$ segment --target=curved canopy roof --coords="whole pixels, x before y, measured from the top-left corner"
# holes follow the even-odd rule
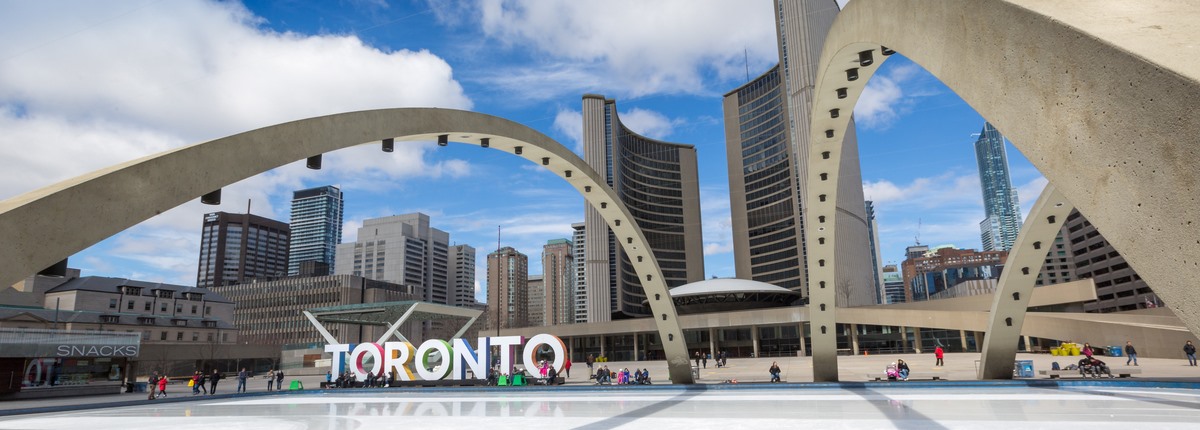
[[[670,289],[670,295],[674,298],[701,295],[736,293],[776,293],[786,295],[793,295],[799,297],[800,293],[767,283],[750,280],[730,278],[715,278],[691,283]]]

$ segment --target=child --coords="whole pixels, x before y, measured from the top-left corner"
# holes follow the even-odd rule
[[[168,378],[164,376],[158,380],[158,388],[159,392],[158,397],[162,398],[163,397],[167,397],[166,386],[168,382]]]

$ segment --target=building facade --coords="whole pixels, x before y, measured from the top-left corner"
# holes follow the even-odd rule
[[[288,270],[288,252],[290,241],[290,227],[286,223],[250,214],[235,214],[215,211],[204,216],[196,287],[204,288],[217,288],[228,285],[234,285],[256,280],[272,280],[284,277]]]
[[[1012,186],[1008,166],[1004,137],[989,123],[985,123],[978,139],[975,143],[975,150],[978,166],[986,216],[980,223],[982,250],[987,251],[999,250],[1004,251],[1010,250],[1017,237],[1022,223],[1017,192]]]
[[[807,174],[806,165],[809,143],[812,90],[825,37],[839,9],[835,0],[776,0],[774,4],[780,64],[725,96],[724,108],[736,269],[738,277],[772,283],[807,295],[804,212]],[[872,263],[871,238],[864,201],[854,122],[852,118],[844,136],[837,198],[836,269],[839,282],[838,306],[872,305],[879,300],[878,271]]]
[[[526,292],[527,302],[526,304],[527,314],[526,318],[528,326],[543,326],[547,325],[546,320],[546,285],[542,275],[529,275],[526,285]]]
[[[588,290],[586,282],[586,247],[585,223],[572,223],[572,251],[574,263],[574,291],[573,298],[574,322],[579,323],[584,323],[588,321],[588,311],[589,307],[588,296]]]
[[[1107,242],[1099,230],[1078,211],[1072,211],[1064,225],[1068,232],[1070,255],[1074,266],[1076,279],[1094,279],[1098,300],[1084,303],[1084,311],[1089,312],[1115,312],[1157,307],[1162,305],[1152,290],[1112,245]]]
[[[419,300],[440,304],[449,304],[451,275],[449,257],[449,233],[430,227],[430,217],[422,212],[365,220],[358,230],[356,242],[339,244],[337,250],[335,274],[361,276],[369,279],[403,285],[412,285],[419,294]]]
[[[946,295],[938,295],[967,281],[989,280],[993,291],[995,283],[1000,277],[1008,255],[1008,251],[978,251],[971,249],[959,249],[949,246],[935,248],[921,256],[907,258],[901,265],[907,294],[906,302],[932,300]],[[985,291],[986,286],[973,285],[964,287],[963,291]]]
[[[879,238],[879,229],[876,218],[873,202],[868,200],[865,204],[867,218],[868,234],[873,275],[874,275],[874,286],[876,293],[876,304],[883,304],[887,303],[885,299],[885,289],[883,283],[883,266]]]
[[[884,304],[904,303],[906,300],[904,276],[895,264],[890,264],[882,267],[882,281],[884,288]]]
[[[471,245],[453,245],[449,249],[449,253],[452,264],[451,270],[452,280],[450,305],[462,307],[474,307],[477,303],[475,298],[476,250]]]
[[[325,343],[324,339],[300,311],[313,308],[353,304],[419,300],[421,292],[414,286],[377,281],[354,275],[329,275],[313,277],[294,277],[272,281],[248,283],[225,287],[221,294],[238,305],[232,313],[233,321],[242,334],[241,338],[244,343],[264,345],[280,345],[314,343]],[[355,339],[360,342],[374,342],[387,328],[349,324],[327,324],[331,334],[339,338]],[[402,328],[410,340],[423,338],[419,325],[407,325]]]
[[[630,130],[621,123],[615,102],[598,95],[588,94],[583,96],[583,128],[584,158],[588,165],[603,176],[629,210],[641,229],[661,269],[667,286],[671,288],[703,279],[704,275],[696,152],[694,146],[664,142],[644,137]],[[588,321],[597,322],[617,318],[648,316],[649,312],[639,278],[598,211],[586,204],[585,221],[585,282],[587,286]]]
[[[541,297],[544,312],[543,325],[573,324],[575,313],[574,309],[575,271],[574,248],[572,242],[566,239],[552,239],[543,247],[542,260],[544,293]]]
[[[291,207],[291,218],[290,222],[291,234],[288,262],[288,276],[298,276],[301,272],[301,262],[318,262],[327,265],[325,273],[310,273],[314,275],[329,275],[335,268],[335,254],[337,245],[341,243],[344,204],[342,194],[339,188],[333,185],[294,191]]]
[[[525,327],[529,325],[528,316],[528,257],[511,247],[504,247],[489,254],[487,258],[487,300],[490,313],[489,317],[496,321],[489,321],[490,328],[508,328]]]

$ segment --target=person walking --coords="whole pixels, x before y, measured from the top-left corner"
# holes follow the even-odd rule
[[[236,392],[241,393],[246,392],[246,385],[248,374],[246,369],[242,367],[242,370],[238,374],[238,384]]]
[[[158,379],[158,391],[159,389],[158,397],[163,398],[167,397],[166,388],[169,381],[170,380],[164,376]]]
[[[273,391],[273,389],[275,378],[275,371],[276,370],[272,369],[267,376],[267,391]]]
[[[283,389],[282,387],[285,375],[281,368],[280,371],[276,373],[276,385],[277,389],[282,391]]]
[[[703,368],[706,368],[707,366],[707,362],[709,355],[707,354],[702,354],[702,358]]]
[[[696,351],[695,356],[695,367],[700,367],[701,352],[700,351]]]
[[[1196,351],[1195,347],[1191,341],[1186,341],[1183,349],[1189,362],[1189,366],[1197,366]]]
[[[326,388],[330,388],[331,387],[332,379],[332,375],[331,371],[327,371],[326,378]],[[393,378],[389,377],[389,381]],[[390,376],[391,372],[389,372]]]
[[[570,376],[570,371],[572,363],[569,357],[565,358],[564,368],[564,372],[567,378],[571,377]]]
[[[1124,347],[1124,353],[1128,356],[1126,365],[1128,366],[1131,361],[1134,366],[1138,366],[1137,359],[1137,352],[1131,341],[1127,341]]]
[[[156,394],[158,382],[160,378],[158,373],[156,370],[153,374],[148,377],[147,390],[149,392],[148,396],[148,400],[153,400],[156,398]]]
[[[210,382],[209,395],[215,395],[217,386],[220,379],[222,379],[222,376],[217,369],[214,369],[210,378]]]
[[[935,348],[934,355],[935,353],[936,362],[935,366],[939,367],[944,366],[944,350],[940,345]]]
[[[589,370],[589,374],[594,372],[594,368],[593,368],[595,360],[593,354],[588,354],[588,355],[585,362]]]
[[[202,386],[201,379],[201,372],[198,370],[194,372],[189,384],[192,388],[193,396],[199,395],[201,386]]]

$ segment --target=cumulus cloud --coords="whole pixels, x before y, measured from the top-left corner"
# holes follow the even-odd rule
[[[526,88],[530,83],[546,93],[528,96],[539,97],[601,90],[625,97],[657,93],[702,93],[707,79],[744,79],[747,57],[753,70],[763,70],[778,61],[771,3],[763,1],[752,4],[712,0],[698,1],[675,0],[652,2],[625,0],[595,2],[520,0],[483,0],[475,2],[446,5],[441,2],[428,2],[443,22],[466,25],[464,16],[480,27],[486,37],[519,49],[529,49],[547,56],[538,66],[522,69],[520,73],[499,72],[487,78],[491,84],[511,88]]]
[[[1028,217],[1033,205],[1040,196],[1044,189],[1048,184],[1048,180],[1043,176],[1039,176],[1015,188],[1020,200],[1021,211],[1023,220],[1028,219]]]
[[[626,127],[635,132],[649,138],[662,140],[669,136],[673,133],[675,126],[685,123],[685,119],[679,118],[672,119],[658,112],[650,110],[638,108],[634,108],[626,112],[620,114],[621,121]]]
[[[581,154],[583,153],[582,131],[582,116],[581,111],[561,108],[557,112],[553,125],[553,129],[564,135],[573,143],[572,147],[575,152]]]
[[[938,93],[922,88],[919,81],[933,77],[916,64],[902,60],[895,59],[883,64],[883,70],[871,78],[859,99],[854,110],[856,124],[867,129],[880,130],[887,130],[903,116],[911,112],[918,98],[932,96]]]
[[[0,158],[7,160],[5,174],[0,176],[0,198],[6,198],[98,169],[184,145],[286,121],[334,113],[387,107],[430,106],[464,109],[473,107],[447,62],[427,51],[384,51],[367,45],[355,36],[331,34],[312,36],[268,30],[260,19],[236,2],[74,2],[21,2],[6,4],[0,23],[0,111]],[[247,200],[253,200],[253,213],[287,221],[287,209],[272,206],[271,198],[318,181],[371,190],[408,177],[460,177],[470,174],[470,166],[463,160],[433,158],[430,144],[404,143],[390,157],[379,157],[374,148],[352,148],[327,155],[326,169],[316,173],[295,163],[223,188],[224,204],[216,208],[190,202],[136,226],[103,243],[111,248],[103,257],[87,256],[79,260],[99,269],[112,266],[104,260],[123,259],[140,263],[145,268],[138,273],[159,273],[158,280],[188,284],[194,282],[198,234],[202,213],[219,210],[244,213]]]

